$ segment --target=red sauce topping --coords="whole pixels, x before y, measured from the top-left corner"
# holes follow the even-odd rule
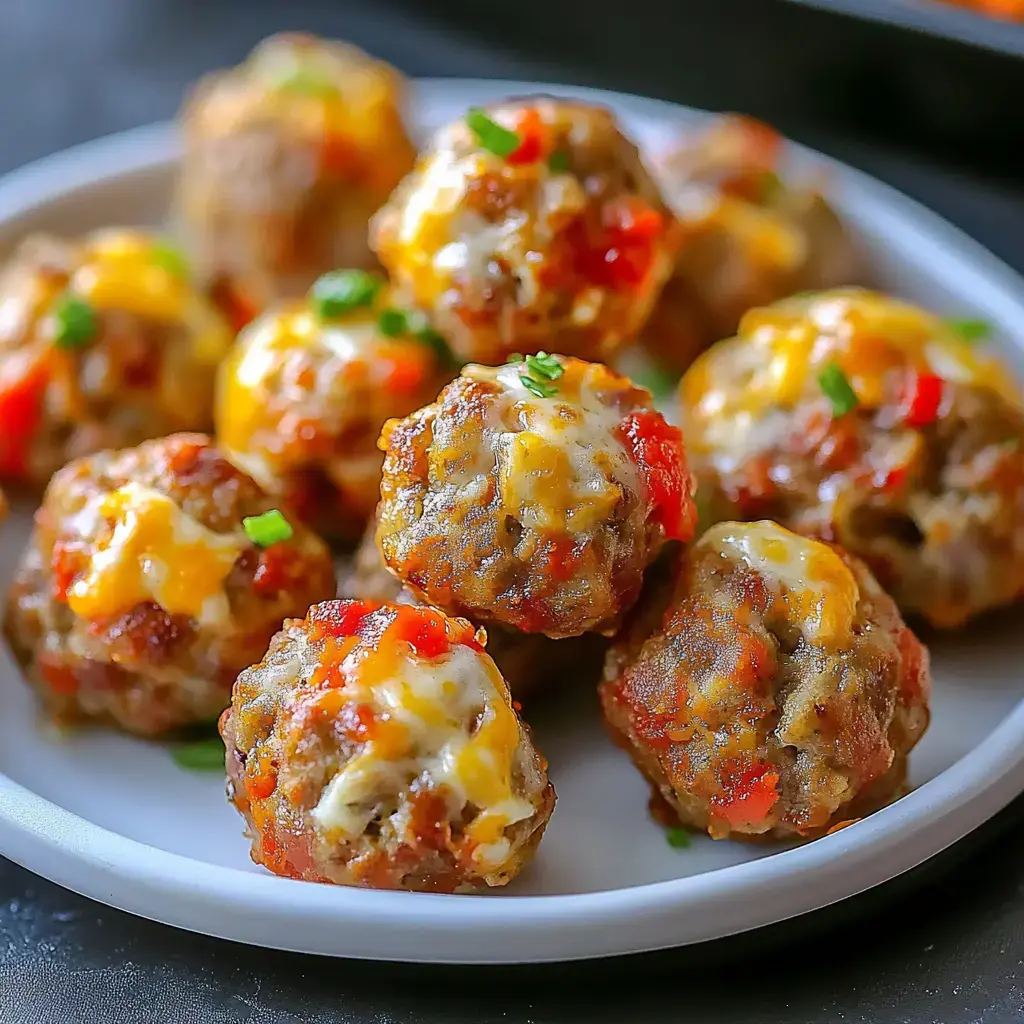
[[[23,479],[27,474],[29,450],[32,439],[39,425],[42,412],[42,399],[49,380],[49,372],[42,363],[37,362],[19,375],[13,373],[0,375],[0,477]],[[20,369],[12,358],[8,364],[11,369]]]
[[[667,539],[686,541],[693,536],[696,513],[690,490],[690,477],[686,462],[681,431],[666,422],[661,414],[653,410],[642,410],[628,415],[619,426],[619,431],[647,484],[650,499],[653,506],[652,519],[663,526]]]
[[[907,425],[913,427],[924,427],[937,420],[943,396],[944,384],[942,379],[932,374],[917,373],[910,378],[905,387],[902,399],[902,405],[905,410],[904,420]]]
[[[776,788],[780,779],[778,772],[767,762],[761,761],[747,766],[732,764],[724,768],[722,781],[723,791],[711,800],[716,815],[734,828],[763,823],[780,796]]]
[[[520,139],[519,146],[506,157],[506,162],[513,165],[519,165],[538,162],[543,156],[545,147],[544,127],[537,109],[529,108],[523,112],[516,129]]]
[[[369,601],[342,600],[324,602],[313,606],[308,613],[308,620],[311,625],[311,638],[315,641],[330,637],[343,637],[357,635],[367,617],[382,607],[382,603]]]
[[[475,631],[469,623],[459,620],[452,620],[434,609],[399,606],[388,632],[393,638],[407,642],[418,656],[430,659],[441,657],[449,653],[452,647],[459,644],[482,650],[476,639]]]

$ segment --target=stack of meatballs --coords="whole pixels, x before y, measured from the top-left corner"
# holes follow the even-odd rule
[[[980,344],[978,322],[952,322],[860,286],[870,269],[817,186],[783,178],[784,140],[749,118],[722,118],[646,163],[606,108],[539,95],[467,111],[417,152],[403,125],[401,76],[351,46],[291,34],[265,40],[242,66],[201,81],[182,110],[185,152],[173,205],[174,242],[154,233],[114,228],[82,239],[26,238],[0,275],[0,482],[17,495],[44,491],[32,540],[8,594],[4,628],[11,650],[57,722],[103,722],[144,737],[167,737],[220,720],[229,798],[244,818],[254,860],[282,876],[339,884],[449,892],[508,883],[531,859],[553,811],[556,792],[521,714],[556,687],[591,685],[611,734],[651,784],[656,819],[723,838],[818,838],[901,794],[909,754],[929,725],[929,655],[901,614],[947,629],[1016,598],[1024,585],[1024,413],[1013,381]],[[621,370],[638,354],[680,386],[664,410]]]

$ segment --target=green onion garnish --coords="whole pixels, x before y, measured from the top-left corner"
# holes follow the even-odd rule
[[[458,368],[462,365],[456,359],[443,335],[431,326],[425,315],[417,311],[406,314],[406,328],[408,335],[416,341],[432,350],[439,364],[446,367]]]
[[[644,367],[631,375],[632,380],[649,391],[656,400],[663,400],[672,397],[679,379],[678,374],[671,373],[660,365],[651,364]]]
[[[567,153],[563,151],[557,151],[552,153],[547,162],[549,170],[553,173],[564,173],[568,171],[569,167],[569,158]]]
[[[321,276],[314,284],[310,292],[310,299],[317,314],[324,319],[335,318],[357,308],[368,307],[372,305],[383,285],[383,279],[364,270],[351,269],[330,272]]]
[[[557,393],[558,389],[542,380],[538,380],[526,374],[520,374],[520,381],[525,388],[537,397],[542,398],[549,398]]]
[[[666,830],[666,838],[669,845],[675,849],[683,849],[688,848],[691,844],[691,837],[688,831],[679,827],[674,827]]]
[[[526,356],[524,360],[527,368],[534,377],[541,377],[550,381],[556,380],[564,374],[564,369],[556,356],[540,351],[535,354]]]
[[[392,338],[398,338],[408,333],[408,317],[405,312],[396,308],[390,307],[382,310],[379,317],[379,328],[382,334]]]
[[[259,547],[266,548],[276,543],[289,540],[293,535],[294,531],[292,526],[281,512],[275,508],[260,515],[244,517],[242,521],[243,528],[248,538]]]
[[[819,385],[831,404],[834,417],[840,417],[854,410],[858,404],[857,396],[841,368],[834,362],[827,365],[818,376]]]
[[[181,250],[168,241],[164,240],[155,240],[151,248],[151,257],[153,262],[165,270],[174,277],[188,280],[190,273],[190,267],[187,259]]]
[[[515,352],[508,355],[507,362],[510,364],[519,363],[524,361],[524,355],[521,353]]]
[[[196,771],[217,771],[224,772],[225,766],[225,747],[223,741],[218,737],[186,743],[175,746],[172,750],[172,757],[177,764],[186,769]]]
[[[969,343],[989,338],[991,334],[991,326],[988,322],[978,319],[951,319],[946,321],[948,328],[962,340]]]
[[[58,348],[73,349],[87,345],[95,337],[98,327],[95,312],[89,303],[77,296],[68,293],[58,300],[53,312],[56,323],[54,341]]]
[[[494,121],[482,110],[478,108],[473,108],[466,114],[466,123],[476,136],[479,143],[482,148],[502,158],[506,158],[520,146],[521,142],[519,135],[515,132],[505,128]]]

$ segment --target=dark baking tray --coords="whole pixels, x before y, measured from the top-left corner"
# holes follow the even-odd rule
[[[990,18],[968,9],[959,8],[933,0],[790,0],[793,2],[859,18],[883,23],[1005,53],[1024,58],[1024,25]]]

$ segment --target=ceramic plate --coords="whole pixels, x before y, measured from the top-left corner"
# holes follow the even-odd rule
[[[628,761],[605,737],[589,687],[527,710],[558,791],[558,805],[534,865],[505,890],[475,897],[367,891],[280,879],[251,864],[240,818],[224,799],[222,779],[180,770],[164,747],[97,730],[60,738],[41,725],[31,696],[6,654],[0,654],[0,852],[51,880],[116,907],[197,932],[283,949],[352,957],[452,963],[507,963],[585,958],[694,943],[761,926],[833,903],[889,879],[940,851],[993,815],[1024,787],[1024,629],[1014,610],[933,643],[935,686],[932,727],[911,758],[911,793],[857,825],[810,844],[769,847],[697,838],[687,850],[673,850],[646,812],[647,787]],[[1024,355],[1010,341],[1024,339],[1024,282],[988,253],[936,216],[885,186],[814,154],[799,152],[794,163],[828,168],[838,203],[867,246],[888,288],[956,316],[980,316],[993,324],[1006,355],[1020,370]],[[78,147],[11,175],[0,183],[0,251],[29,229],[44,228],[68,234],[116,223],[159,223],[166,208],[178,153],[174,129],[160,125]],[[523,82],[432,81],[417,85],[415,123],[421,132],[503,94],[566,90]],[[643,145],[655,147],[705,115],[656,101],[576,89],[571,93],[609,104]],[[28,536],[31,509],[23,509],[0,530],[0,573],[5,584]]]

